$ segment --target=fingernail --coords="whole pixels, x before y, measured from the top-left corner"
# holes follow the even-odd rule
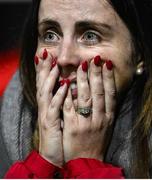
[[[111,60],[106,60],[105,64],[106,62],[106,66],[108,70],[112,70],[113,68],[113,64]]]
[[[94,60],[94,64],[97,66],[99,66],[101,61],[101,59],[99,55],[95,57]]]
[[[81,66],[82,64],[82,70],[85,72],[87,72],[88,68],[88,63],[89,62],[86,61],[82,62]]]
[[[57,59],[56,58],[54,59],[53,60],[51,64],[51,68],[54,68],[57,63]]]
[[[38,65],[39,61],[38,56],[35,55],[34,60],[35,64]]]
[[[64,79],[63,79],[59,81],[60,85],[60,87],[64,85],[65,81]]]
[[[69,88],[70,84],[70,80],[69,79],[65,79],[64,81],[67,85]]]
[[[48,53],[46,49],[44,49],[43,56],[43,60],[46,60],[47,56],[48,58]]]

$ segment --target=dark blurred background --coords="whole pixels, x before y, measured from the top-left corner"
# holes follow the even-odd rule
[[[18,48],[20,39],[20,37],[25,19],[27,15],[31,2],[31,0],[0,0],[0,51],[9,50],[7,49],[14,48]]]
[[[10,80],[11,80],[13,75],[17,70],[19,65],[20,53],[20,44],[23,28],[24,23],[28,13],[32,0],[0,0],[0,101],[3,94],[8,85]],[[0,171],[2,171],[1,168]]]

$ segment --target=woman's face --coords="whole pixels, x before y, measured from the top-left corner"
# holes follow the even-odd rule
[[[97,55],[100,55],[102,59],[107,59],[112,61],[114,66],[114,73],[117,91],[119,92],[127,86],[128,86],[132,79],[134,72],[135,74],[136,68],[132,61],[133,47],[130,33],[125,25],[118,15],[106,0],[41,0],[39,12],[38,29],[39,30],[38,47],[37,51],[40,52],[45,48],[55,57],[57,57],[57,62],[61,69],[61,73],[60,78],[63,77],[71,79],[75,78],[77,69],[82,60],[86,60],[90,61],[92,59]]]

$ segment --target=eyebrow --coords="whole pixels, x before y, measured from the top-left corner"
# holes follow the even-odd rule
[[[112,30],[112,27],[109,25],[105,23],[98,22],[94,21],[86,20],[85,21],[81,21],[76,23],[75,27],[78,28],[88,28],[95,27],[110,31]]]
[[[39,27],[43,25],[48,25],[49,26],[50,25],[55,27],[59,27],[60,29],[60,24],[56,21],[51,19],[45,18],[47,19],[43,19],[38,25],[38,27]]]
[[[105,23],[98,22],[91,20],[82,20],[84,21],[80,21],[76,22],[75,27],[75,29],[87,29],[91,28],[89,29],[94,28],[101,29],[102,31],[109,32],[109,33],[112,32],[113,28],[109,24]],[[44,25],[49,26],[51,26],[61,29],[61,28],[60,24],[56,21],[52,19],[46,18],[47,19],[43,19],[38,25],[40,27]]]

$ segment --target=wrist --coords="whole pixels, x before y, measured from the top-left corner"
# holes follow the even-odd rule
[[[62,168],[63,164],[63,160],[59,160],[58,157],[52,156],[49,155],[49,156],[44,153],[40,152],[39,151],[40,156],[47,161],[55,166],[59,168]]]

